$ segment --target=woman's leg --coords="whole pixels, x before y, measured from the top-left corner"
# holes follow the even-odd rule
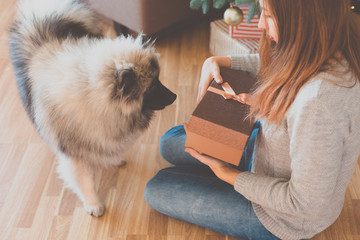
[[[165,160],[172,164],[177,166],[180,165],[189,165],[208,168],[207,166],[191,156],[191,155],[184,151],[185,149],[186,134],[183,125],[179,125],[174,127],[169,130],[161,137],[159,145],[160,145],[160,153]]]
[[[232,236],[240,238],[261,240],[262,239],[278,239],[263,227],[254,213],[251,202],[234,190],[233,186],[222,181],[213,174],[201,170],[188,165],[184,165],[163,169],[152,179],[148,183],[145,190],[145,198],[149,205],[156,210],[169,216],[199,225]]]
[[[154,209],[167,215],[176,218],[186,221],[220,232],[236,237],[259,240],[264,239],[278,239],[263,227],[254,213],[251,202],[234,190],[233,186],[230,185],[217,178],[210,168],[184,151],[185,148],[186,134],[182,125],[173,128],[164,134],[160,140],[160,152],[163,158],[176,166],[162,170],[152,179],[148,183],[145,190],[145,199]],[[251,162],[251,154],[244,153],[239,166],[233,166],[241,170],[247,171]],[[244,152],[248,152],[246,147]]]

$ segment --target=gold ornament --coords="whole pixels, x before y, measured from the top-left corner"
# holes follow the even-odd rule
[[[229,25],[235,26],[240,24],[243,20],[243,13],[241,9],[237,7],[231,6],[224,12],[224,18],[225,22]]]

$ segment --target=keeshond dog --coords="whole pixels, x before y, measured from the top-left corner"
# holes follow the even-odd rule
[[[115,39],[109,39],[102,36],[97,19],[92,11],[83,3],[73,0],[23,0],[18,3],[17,17],[10,29],[10,54],[17,81],[19,93],[25,108],[40,135],[56,154],[58,161],[57,171],[67,187],[73,190],[83,202],[85,210],[90,214],[98,217],[103,215],[105,209],[97,194],[94,181],[94,171],[99,167],[106,167],[124,164],[124,153],[128,148],[147,128],[155,110],[160,110],[174,102],[176,95],[162,85],[159,79],[159,68],[158,55],[155,51],[154,42],[143,42],[142,37],[135,38],[122,36]]]

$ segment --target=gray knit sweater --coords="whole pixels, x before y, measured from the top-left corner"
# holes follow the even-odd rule
[[[346,60],[333,64],[332,69],[337,74],[321,73],[312,79],[301,89],[279,126],[261,119],[262,128],[256,141],[253,167],[252,172],[239,173],[235,183],[235,190],[243,195],[253,203],[254,210],[261,223],[272,233],[282,239],[297,239],[310,238],[331,225],[337,218],[341,212],[343,206],[346,189],[360,153],[360,84],[349,71]],[[232,61],[232,68],[248,71],[256,75],[260,67],[259,54],[230,56]],[[354,87],[341,87],[337,85],[352,86],[357,81]]]

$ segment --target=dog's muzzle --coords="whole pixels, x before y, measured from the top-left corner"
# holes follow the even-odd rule
[[[154,110],[160,110],[173,103],[175,100],[177,96],[162,84],[159,80],[160,79],[155,79],[152,83],[152,84],[148,91],[145,93],[143,105],[146,108]]]

